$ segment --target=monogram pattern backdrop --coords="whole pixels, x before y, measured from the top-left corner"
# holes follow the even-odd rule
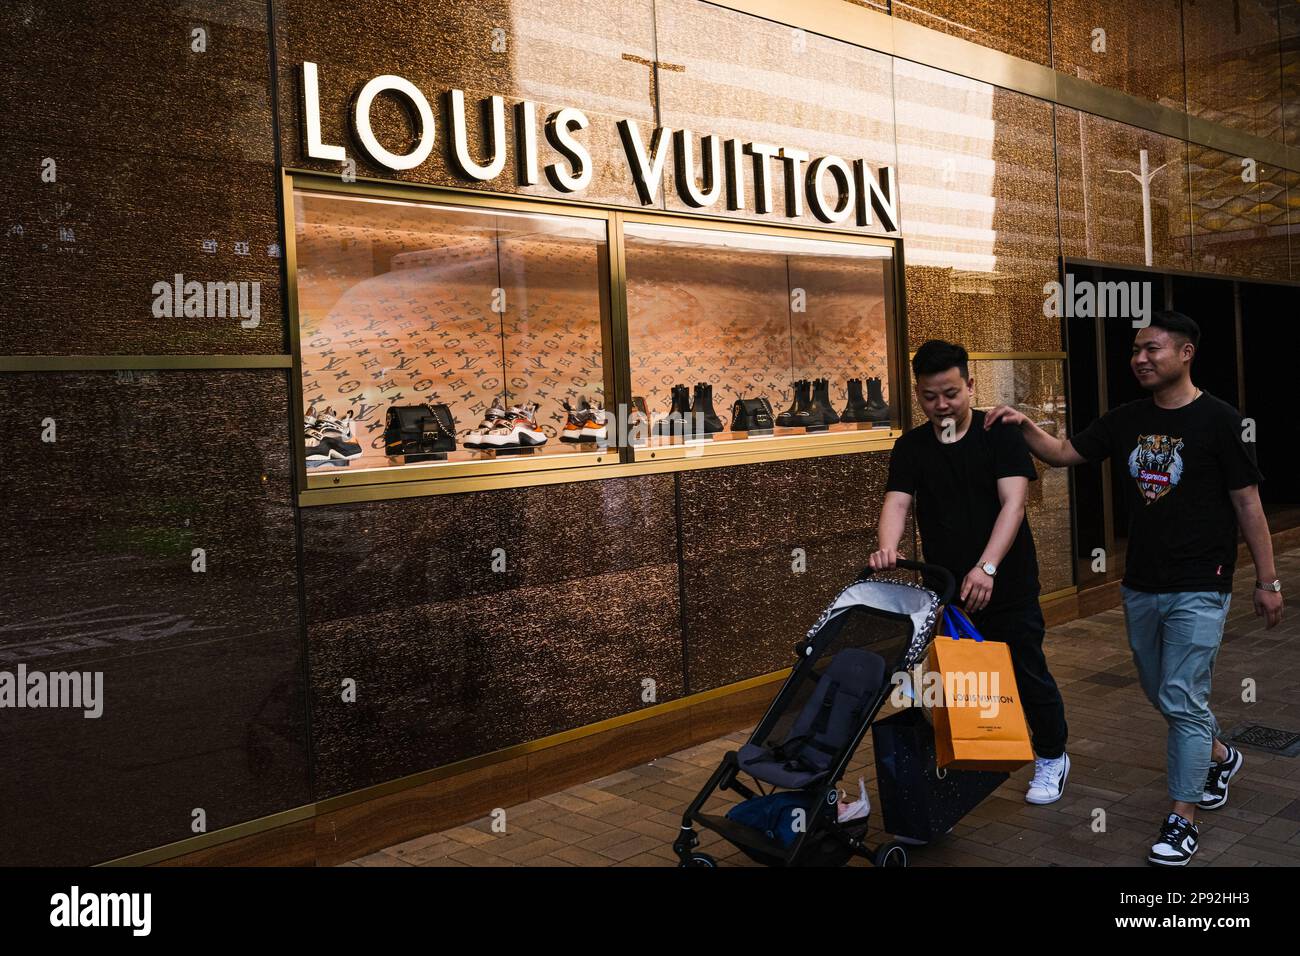
[[[791,401],[791,382],[800,379],[828,378],[836,412],[843,411],[849,378],[880,377],[888,401],[885,278],[888,260],[679,248],[627,238],[627,261],[630,353],[634,394],[645,397],[652,414],[668,410],[673,384],[712,383],[715,409],[727,425],[734,400],[766,395],[779,414]]]
[[[477,425],[494,397],[540,403],[539,422],[553,434],[565,421],[561,401],[604,397],[600,324],[604,252],[603,223],[546,216],[515,216],[415,204],[302,193],[295,198],[298,286],[305,408],[353,413],[364,455],[354,466],[384,466],[383,425],[390,405],[444,402],[450,406],[462,437]],[[732,403],[739,397],[767,396],[778,412],[790,404],[793,380],[826,377],[837,412],[844,410],[848,378],[880,377],[888,401],[886,321],[888,259],[686,248],[628,237],[629,332],[634,394],[644,397],[653,415],[668,411],[672,384],[712,383],[715,408],[728,424]]]
[[[386,465],[382,432],[388,406],[440,402],[449,404],[461,436],[476,427],[494,398],[504,393],[507,403],[538,402],[538,421],[552,433],[564,424],[562,401],[603,396],[600,284],[603,280],[604,224],[557,217],[517,217],[302,193],[296,197],[298,287],[305,409],[353,411],[364,454],[353,466]]]

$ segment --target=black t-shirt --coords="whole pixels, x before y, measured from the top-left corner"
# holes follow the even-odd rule
[[[1000,422],[986,432],[983,411],[974,410],[968,431],[955,443],[941,443],[929,421],[905,433],[896,441],[891,457],[886,490],[913,494],[925,561],[947,568],[953,575],[960,594],[960,582],[976,566],[988,542],[1001,507],[997,486],[998,478],[1018,476],[1037,481],[1037,473],[1020,429]],[[1027,519],[1023,519],[1011,547],[998,566],[989,607],[1000,607],[1039,595],[1037,555]]]
[[[1148,592],[1214,591],[1230,593],[1237,552],[1237,520],[1228,492],[1261,482],[1253,442],[1243,441],[1243,420],[1235,407],[1204,392],[1197,399],[1177,409],[1161,409],[1150,397],[1130,402],[1106,413],[1070,440],[1077,452],[1090,462],[1117,455],[1127,462],[1130,523],[1124,586]]]

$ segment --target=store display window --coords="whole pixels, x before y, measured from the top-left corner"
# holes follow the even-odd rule
[[[418,465],[471,473],[557,461],[568,466],[599,457],[606,388],[602,328],[608,324],[608,250],[606,217],[589,218],[300,190],[294,194],[296,296],[304,423],[304,456],[308,475],[365,472]]]
[[[463,478],[408,493],[502,487],[518,482],[568,480],[571,470],[731,455],[709,464],[878,449],[896,435],[896,240],[857,233],[788,228],[418,187],[354,184],[294,172],[285,176],[295,360],[301,420],[299,467],[307,490]],[[381,498],[390,492],[360,488],[351,494]],[[516,480],[517,472],[555,472]]]
[[[892,243],[829,239],[629,221],[623,226],[632,402],[648,409],[653,424],[638,457],[673,446],[705,442],[718,444],[771,438],[819,441],[860,437],[861,431],[888,429],[898,420],[891,403],[889,374],[894,307]]]

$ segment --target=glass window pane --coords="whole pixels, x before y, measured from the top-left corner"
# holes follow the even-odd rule
[[[342,421],[344,434],[308,430],[308,470],[382,468],[413,463],[467,463],[543,455],[569,455],[594,451],[594,444],[562,441],[567,415],[563,404],[604,403],[601,330],[608,271],[604,220],[300,191],[294,195],[298,305],[305,408],[309,422]],[[445,404],[455,420],[456,450],[434,458],[387,454],[384,425],[390,408]]]
[[[633,393],[645,400],[656,423],[650,445],[697,439],[729,441],[776,435],[816,435],[889,426],[893,419],[888,378],[889,328],[893,320],[893,246],[886,245],[627,222],[624,229]],[[743,422],[732,422],[735,402],[766,398],[772,407],[773,430],[742,429]],[[678,406],[697,406],[698,382],[718,419],[711,425],[707,417],[677,428],[672,415],[675,388]]]

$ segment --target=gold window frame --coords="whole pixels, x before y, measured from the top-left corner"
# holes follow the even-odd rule
[[[285,236],[286,297],[292,360],[292,456],[301,507],[517,487],[891,449],[909,420],[910,404],[905,375],[905,294],[902,237],[860,233],[841,229],[782,225],[714,215],[626,209],[611,205],[365,178],[344,182],[341,176],[285,167],[281,172],[281,199]],[[326,192],[349,196],[565,216],[601,221],[606,224],[607,282],[602,282],[602,359],[608,408],[631,404],[631,391],[624,222],[639,222],[886,247],[892,251],[887,290],[892,308],[886,322],[887,366],[895,420],[891,427],[807,436],[778,436],[756,440],[664,446],[649,449],[625,446],[591,452],[490,461],[418,464],[355,472],[308,473],[305,457],[304,405],[297,277],[295,191]]]

